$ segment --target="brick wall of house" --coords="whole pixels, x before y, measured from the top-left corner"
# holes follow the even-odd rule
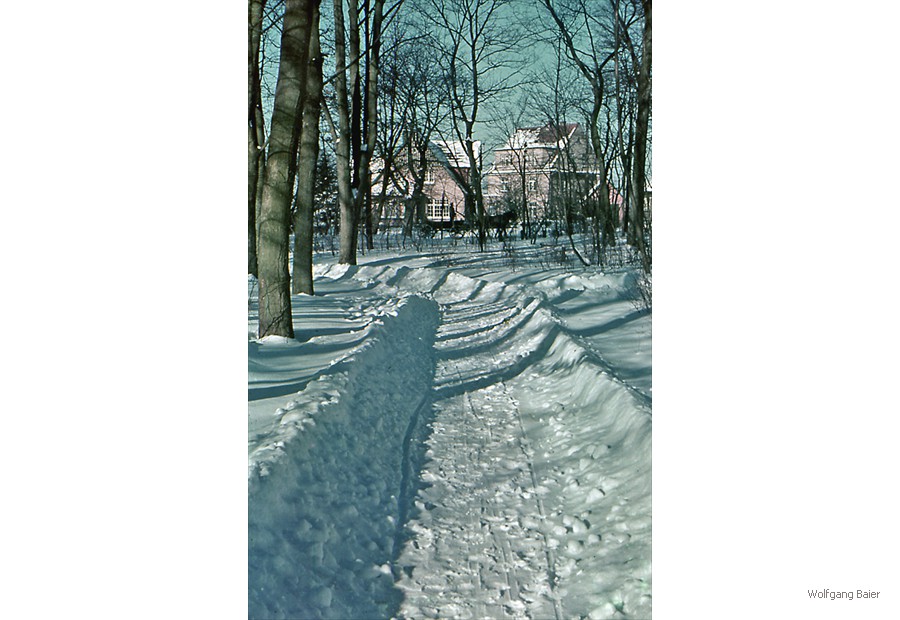
[[[426,216],[428,220],[439,221],[464,220],[465,194],[451,174],[437,159],[429,158],[425,184],[422,191],[427,196]],[[467,171],[458,169],[457,172],[467,177]]]
[[[465,193],[448,169],[452,168],[464,179],[469,179],[468,161],[458,143],[438,141],[431,143],[429,152],[426,156],[426,175],[423,191],[426,201],[426,219],[435,222],[463,221],[465,216]],[[396,173],[405,178],[408,189],[406,195],[392,187],[389,203],[386,207],[382,219],[383,224],[398,225],[405,219],[407,208],[412,208],[409,201],[414,183],[411,173],[404,166]],[[373,194],[380,190],[380,169],[376,165],[373,174]],[[480,148],[480,143],[476,143],[476,148]]]

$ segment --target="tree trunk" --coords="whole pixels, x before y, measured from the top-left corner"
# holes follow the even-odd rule
[[[599,117],[603,108],[604,86],[602,75],[598,73],[594,79],[592,86],[593,98],[593,104],[589,119],[591,140],[594,159],[598,167],[599,178],[597,184],[598,188],[596,200],[589,198],[594,234],[594,244],[601,264],[604,248],[614,245],[615,235],[614,218],[609,194],[610,190],[610,171],[615,154],[613,153],[607,158],[599,129]],[[611,133],[607,124],[607,137]]]
[[[260,138],[264,133],[261,125],[259,53],[263,12],[266,0],[249,0],[248,86],[248,252],[248,273],[258,276],[257,257],[257,220],[256,216],[259,188],[261,164],[263,162]]]
[[[344,264],[356,264],[356,229],[354,208],[355,204],[351,183],[352,168],[351,164],[350,123],[350,106],[348,94],[346,35],[342,0],[333,0],[334,21],[335,59],[336,74],[334,84],[338,122],[336,127],[329,115],[327,116],[335,145],[337,183],[340,225],[339,240],[339,263]],[[358,58],[354,58],[354,62],[358,63]]]
[[[334,0],[336,77],[335,82],[335,96],[339,125],[335,126],[329,115],[328,120],[335,142],[340,210],[340,264],[357,264],[357,239],[362,209],[366,203],[371,181],[369,172],[371,157],[375,147],[377,111],[377,85],[383,4],[383,0],[376,0],[370,13],[366,4],[363,16],[367,30],[371,28],[370,36],[363,42],[360,37],[360,7],[355,0],[348,2],[349,29],[345,30],[342,0]],[[365,73],[361,72],[362,43],[367,43]],[[345,39],[345,35],[349,44],[349,65]]]
[[[262,198],[262,184],[265,177],[265,167],[266,161],[265,150],[266,140],[264,115],[260,105],[256,111],[257,123],[256,121],[257,137],[256,142],[259,146],[257,148],[258,158],[255,198],[254,229],[254,240],[255,256],[254,260],[258,261],[259,229],[260,213]],[[253,273],[258,276],[258,266],[257,271]]]
[[[615,9],[616,17],[616,47],[614,60],[615,66],[615,90],[617,117],[617,142],[620,160],[622,165],[624,187],[622,187],[624,202],[626,206],[626,215],[621,223],[623,233],[628,237],[628,224],[627,209],[632,199],[631,158],[632,149],[631,140],[631,132],[629,132],[629,141],[626,146],[624,130],[625,122],[625,108],[630,99],[626,100],[623,96],[623,81],[620,76],[619,50],[622,48],[620,32],[619,4],[617,0]],[[634,114],[628,113],[629,123]],[[618,223],[618,213],[616,219]]]
[[[288,259],[290,211],[298,145],[301,105],[305,89],[314,0],[286,0],[277,85],[270,134],[265,179],[263,185],[259,227],[259,338],[275,335],[293,338]]]
[[[314,199],[319,140],[319,124],[321,109],[321,97],[323,81],[319,34],[319,5],[315,1],[310,37],[305,100],[303,105],[301,134],[300,135],[295,226],[292,290],[294,294],[314,294],[312,270],[313,228]]]
[[[259,154],[255,139],[256,130],[250,126],[249,131],[250,136],[248,158],[248,200],[249,204],[248,215],[248,274],[258,276],[256,217],[256,202],[259,173]]]
[[[404,235],[408,237],[412,237],[414,224],[423,225],[426,220],[425,205],[426,207],[426,198],[424,194],[424,180],[427,167],[427,161],[426,157],[427,149],[427,142],[424,146],[417,146],[416,148],[418,159],[416,170],[413,175],[413,186],[410,198],[406,199],[405,206]],[[410,162],[410,169],[413,169],[411,156],[408,161]]]
[[[479,227],[479,246],[481,251],[485,250],[487,239],[487,223],[481,184],[482,183],[480,169],[480,164],[475,168],[470,171],[472,178],[473,199]]]
[[[373,216],[372,229],[373,235],[378,233],[380,228],[380,224],[384,214],[391,178],[391,173],[395,164],[394,154],[388,150],[385,155],[381,181],[381,188],[373,210]]]
[[[371,19],[370,48],[367,55],[366,77],[365,81],[364,108],[362,115],[363,125],[363,147],[360,155],[359,170],[359,188],[357,212],[361,212],[365,206],[366,222],[367,249],[374,249],[372,234],[371,178],[370,169],[371,159],[375,150],[377,138],[377,98],[378,90],[377,86],[380,72],[380,59],[381,35],[384,0],[374,0],[373,11]]]
[[[649,119],[651,104],[651,80],[650,76],[651,60],[651,0],[643,0],[644,16],[643,47],[640,70],[638,74],[638,84],[637,119],[635,133],[634,172],[633,171],[635,201],[632,207],[632,223],[644,273],[650,273],[652,264],[650,250],[646,243],[645,232],[644,210],[646,177],[645,173],[647,140],[649,131]]]

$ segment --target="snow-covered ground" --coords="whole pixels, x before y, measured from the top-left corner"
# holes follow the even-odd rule
[[[368,254],[353,268],[317,258],[316,296],[294,297],[295,340],[257,340],[252,280],[249,327],[249,610],[251,618],[651,618],[651,317],[632,302],[633,274],[549,264],[548,249],[519,243],[482,254],[446,245],[423,255],[397,252]]]

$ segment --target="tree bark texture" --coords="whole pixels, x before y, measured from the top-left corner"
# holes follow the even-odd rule
[[[335,82],[336,111],[338,116],[337,126],[329,120],[335,143],[340,211],[340,242],[339,263],[353,265],[357,264],[357,240],[362,211],[370,191],[370,160],[375,147],[377,114],[377,91],[383,10],[383,0],[375,0],[370,12],[367,2],[363,18],[364,22],[360,23],[360,8],[356,0],[348,0],[349,28],[345,28],[342,0],[334,0],[336,77]],[[365,26],[367,37],[360,37],[360,26]],[[349,44],[349,51],[345,43],[345,36]],[[365,71],[361,68],[365,58]]]
[[[363,146],[361,150],[359,162],[359,178],[357,198],[357,213],[362,212],[365,207],[367,245],[367,249],[373,249],[371,199],[371,177],[370,170],[371,160],[377,144],[377,108],[378,82],[380,71],[381,36],[384,0],[374,0],[369,37],[370,45],[366,55],[367,59],[365,87],[362,116],[362,134],[361,139]]]
[[[332,122],[329,114],[329,122],[335,145],[336,169],[340,224],[339,244],[339,262],[343,264],[356,264],[355,225],[354,202],[352,194],[351,181],[350,114],[348,92],[346,34],[342,0],[333,0],[334,19],[335,65],[336,72],[334,82],[337,118],[337,126]]]
[[[256,216],[261,164],[263,162],[260,137],[264,134],[262,124],[260,84],[259,55],[263,13],[266,0],[249,0],[248,36],[249,40],[248,49],[248,218],[248,273],[258,276],[257,259],[257,220]]]
[[[279,67],[260,211],[258,260],[259,274],[259,338],[275,335],[293,338],[290,290],[290,276],[288,267],[290,211],[296,167],[299,121],[306,82],[306,72],[309,56],[309,41],[313,17],[314,0],[286,0]]]
[[[644,16],[643,47],[640,69],[638,73],[638,85],[637,118],[635,132],[634,170],[633,174],[635,199],[632,214],[632,221],[635,231],[635,237],[644,272],[649,274],[652,268],[651,251],[646,238],[644,211],[646,176],[645,171],[651,101],[651,78],[650,73],[652,64],[651,49],[652,30],[651,13],[651,0],[643,0]]]
[[[314,295],[312,267],[314,199],[319,140],[319,124],[321,109],[323,79],[319,35],[319,13],[318,0],[314,0],[313,20],[309,43],[309,55],[305,99],[302,112],[302,123],[299,146],[299,153],[295,226],[292,290],[294,294],[302,293]]]

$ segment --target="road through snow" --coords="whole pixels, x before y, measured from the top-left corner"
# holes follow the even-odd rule
[[[650,380],[636,372],[620,350],[607,353],[611,329],[631,329],[621,338],[633,343],[635,327],[616,292],[619,275],[563,281],[546,273],[509,284],[501,274],[448,269],[431,265],[398,268],[387,261],[380,265],[320,268],[317,283],[331,307],[339,297],[351,312],[316,323],[319,330],[304,343],[259,343],[250,359],[252,370],[278,365],[278,381],[305,387],[291,396],[281,396],[264,372],[257,375],[262,397],[251,402],[250,483],[250,618],[650,618]],[[590,333],[573,304],[589,302],[605,313],[613,328]],[[288,371],[293,346],[312,356],[319,347],[333,355],[330,361]],[[298,300],[307,317],[314,315],[318,297]],[[629,363],[631,382],[614,372]]]

